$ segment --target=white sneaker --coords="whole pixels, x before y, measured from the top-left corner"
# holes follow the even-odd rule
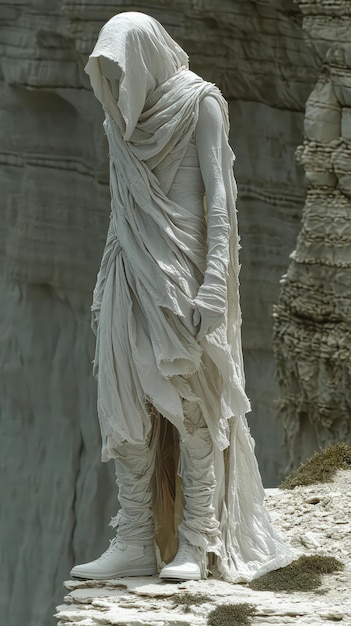
[[[149,576],[157,574],[157,567],[154,547],[153,543],[146,546],[139,544],[128,543],[116,537],[110,541],[110,547],[97,559],[93,561],[73,567],[70,573],[72,577],[87,579],[100,580],[131,576]]]
[[[186,541],[182,540],[180,543],[178,551],[173,561],[163,567],[159,575],[160,579],[181,580],[199,580],[205,577],[205,565],[201,566],[201,554],[198,549]]]

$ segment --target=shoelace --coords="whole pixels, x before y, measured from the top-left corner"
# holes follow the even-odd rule
[[[108,556],[114,551],[124,547],[125,546],[124,542],[122,542],[117,536],[110,540],[110,544],[106,551],[96,560],[100,560],[99,561],[103,560]]]
[[[173,561],[175,565],[176,564],[183,561],[185,557],[189,557],[193,560],[195,560],[195,555],[196,549],[192,545],[187,542],[182,542],[179,548],[176,556]]]
[[[190,557],[191,560],[196,562],[200,568],[201,575],[202,579],[207,577],[207,558],[203,550],[199,547],[191,545],[188,541],[184,542],[181,542],[176,556],[173,561],[173,565],[182,565],[186,557]]]

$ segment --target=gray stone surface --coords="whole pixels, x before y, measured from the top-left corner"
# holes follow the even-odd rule
[[[218,606],[241,603],[250,603],[255,607],[256,613],[252,625],[271,626],[275,625],[324,626],[338,622],[348,626],[351,622],[351,604],[349,591],[351,579],[351,471],[342,469],[331,484],[318,484],[307,487],[298,487],[291,491],[272,489],[267,490],[267,505],[276,526],[291,546],[296,558],[302,555],[320,555],[336,557],[346,568],[323,577],[322,586],[313,591],[285,592],[254,591],[244,584],[235,585],[211,578],[200,581],[189,581],[181,583],[167,583],[156,578],[128,578],[105,581],[66,581],[65,586],[69,592],[57,609],[58,626],[96,626],[100,624],[124,626],[206,626],[209,613]],[[207,598],[206,602],[192,606],[190,612],[185,612],[182,606],[176,605],[178,599],[184,592],[190,594],[204,594]]]
[[[297,235],[305,193],[302,168],[296,169],[294,148],[303,141],[303,107],[318,78],[319,54],[304,41],[300,8],[290,0],[226,0],[218,4],[215,0],[146,2],[73,0],[0,0],[0,49],[1,195],[0,250],[1,259],[0,380],[1,487],[0,546],[1,579],[0,604],[1,623],[13,626],[47,626],[60,595],[60,585],[73,563],[92,558],[107,546],[107,521],[114,512],[115,497],[111,467],[100,464],[94,383],[91,376],[93,341],[88,322],[91,294],[103,246],[109,211],[107,151],[101,125],[102,113],[91,92],[83,68],[101,25],[119,9],[138,8],[157,16],[190,54],[193,69],[218,84],[230,102],[233,146],[236,152],[243,268],[241,277],[244,320],[244,344],[249,394],[253,402],[252,428],[265,483],[275,485],[283,470],[285,452],[281,450],[282,431],[275,415],[274,401],[278,395],[274,378],[271,309],[278,296],[278,279],[285,269]],[[344,95],[342,126],[348,128],[346,81],[334,66],[339,92]],[[341,152],[338,168],[345,170]]]

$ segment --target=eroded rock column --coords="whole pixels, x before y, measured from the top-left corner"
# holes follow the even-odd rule
[[[351,438],[351,329],[351,90],[351,7],[349,1],[303,0],[298,3],[304,15],[303,25],[308,41],[318,53],[321,63],[320,77],[306,104],[304,132],[305,140],[297,151],[297,159],[304,167],[308,189],[299,236],[287,273],[282,280],[279,302],[275,309],[274,345],[281,396],[280,416],[283,423],[289,469],[304,460],[316,450],[340,441],[349,442]]]

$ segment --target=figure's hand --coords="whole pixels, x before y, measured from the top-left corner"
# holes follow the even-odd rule
[[[198,306],[194,311],[193,318],[193,323],[196,331],[198,329],[196,337],[199,342],[207,335],[215,330],[223,322],[224,318],[223,313],[215,311]]]

